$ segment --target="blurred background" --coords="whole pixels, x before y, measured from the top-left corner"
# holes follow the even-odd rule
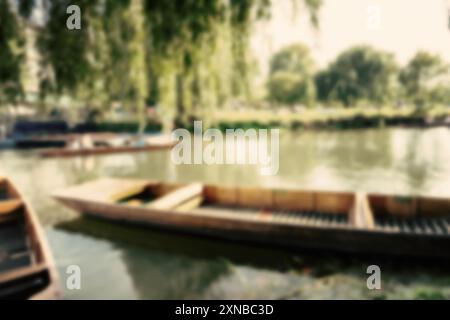
[[[199,181],[220,184],[450,196],[450,2],[445,0],[139,0],[116,1],[112,0],[0,0],[0,150],[0,174],[10,176],[30,199],[45,228],[63,280],[68,264],[80,265],[83,272],[82,290],[65,292],[67,298],[314,298],[387,299],[450,298],[450,276],[446,267],[388,261],[376,261],[383,271],[383,290],[374,292],[366,289],[366,267],[373,262],[351,257],[312,256],[133,229],[82,219],[52,200],[48,195],[55,189],[103,176],[148,178],[166,181]],[[170,162],[170,151],[65,159],[43,159],[35,151],[14,149],[15,139],[35,131],[96,132],[143,134],[167,133],[177,127],[191,128],[195,119],[201,119],[205,127],[230,128],[281,128],[280,169],[276,176],[261,177],[256,166],[225,165],[176,166]],[[66,12],[70,5],[77,5],[80,10]]]

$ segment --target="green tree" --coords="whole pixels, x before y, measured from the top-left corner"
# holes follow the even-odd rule
[[[267,86],[269,94],[269,99],[274,102],[290,105],[300,103],[311,106],[315,99],[315,91],[313,77],[314,64],[310,56],[308,48],[301,44],[294,44],[283,49],[273,56],[270,65],[270,72]]]
[[[15,103],[19,97],[23,95],[23,90],[21,78],[21,69],[24,59],[23,52],[25,41],[18,15],[13,9],[10,1],[6,0],[0,0],[0,105],[4,103]]]
[[[37,47],[41,56],[41,70],[46,71],[41,74],[41,95],[53,94],[58,95],[67,95],[86,102],[99,92],[95,90],[98,86],[98,82],[102,77],[102,60],[98,52],[98,46],[100,42],[98,22],[102,14],[96,10],[99,0],[83,0],[73,3],[82,7],[82,26],[81,30],[69,30],[66,26],[66,21],[69,16],[66,12],[68,6],[74,4],[69,0],[50,0],[47,13],[48,17],[47,23],[39,28],[38,32]]]
[[[327,69],[320,72],[316,75],[316,85],[319,99],[324,102],[337,101],[347,106],[363,101],[381,104],[391,101],[395,98],[397,83],[396,79],[397,69],[393,56],[391,54],[376,50],[368,46],[358,46],[345,51],[339,55],[336,61],[332,62]]]
[[[413,103],[419,108],[428,104],[439,103],[449,103],[450,90],[449,77],[449,66],[445,64],[439,56],[431,54],[427,52],[419,51],[401,71],[399,75],[399,79],[402,86],[402,95],[406,101]]]
[[[66,95],[83,104],[109,107],[112,101],[120,100],[138,115],[142,129],[145,118],[145,105],[149,102],[159,104],[165,114],[172,113],[181,120],[187,113],[216,106],[226,102],[230,95],[234,96],[249,95],[251,91],[249,86],[252,60],[249,54],[249,40],[252,23],[269,15],[272,0],[123,0],[44,0],[44,24],[36,30],[38,38],[37,47],[41,56],[41,97],[51,94],[56,97]],[[82,30],[68,30],[65,25],[68,15],[66,10],[69,5],[78,5],[81,9]],[[19,10],[25,17],[34,11],[39,0],[17,0]],[[313,20],[320,4],[320,0],[304,0]],[[3,6],[14,1],[0,0]],[[20,38],[13,36],[14,41]]]

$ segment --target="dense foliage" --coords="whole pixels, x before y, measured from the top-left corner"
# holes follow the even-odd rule
[[[273,56],[271,61],[269,78],[268,83],[268,90],[270,99],[274,102],[283,104],[292,105],[299,103],[310,106],[312,105],[315,99],[315,90],[313,78],[313,68],[314,64],[310,56],[308,48],[300,44],[297,44],[286,47]]]
[[[161,120],[168,125],[175,119],[180,125],[193,117],[204,117],[217,108],[235,99],[248,101],[252,98],[254,61],[249,49],[251,28],[256,20],[270,17],[272,0],[41,0],[0,0],[0,103],[13,103],[24,96],[23,81],[25,65],[24,46],[29,39],[23,35],[31,29],[38,40],[33,45],[39,53],[40,70],[39,74],[41,102],[50,97],[57,106],[59,97],[70,97],[72,102],[93,109],[108,111],[118,103],[141,120],[141,130],[145,129],[146,106],[159,106]],[[349,106],[363,102],[378,105],[403,101],[418,105],[426,105],[432,102],[448,104],[450,100],[448,80],[448,69],[438,57],[420,52],[399,74],[392,55],[366,46],[352,48],[342,53],[326,69],[316,73],[307,48],[302,45],[292,45],[283,49],[272,58],[267,86],[269,99],[277,104],[295,105],[300,104],[311,106],[317,99],[325,104],[337,103]],[[81,30],[66,29],[69,5],[78,5],[81,9]],[[311,23],[318,25],[317,13],[322,0],[292,0],[293,5],[302,1],[310,11]],[[36,10],[42,10],[44,19],[38,23],[30,18]]]
[[[332,62],[327,69],[317,74],[316,80],[318,95],[322,101],[328,101],[332,100],[340,102],[347,106],[355,104],[361,101],[370,102],[381,104],[392,101],[396,92],[396,72],[397,68],[393,56],[385,52],[379,51],[367,46],[359,46],[345,51],[339,55],[336,61]]]
[[[248,38],[249,28],[253,20],[266,16],[270,6],[270,1],[246,0],[241,1],[203,0],[156,0],[148,1],[138,0],[116,1],[110,0],[70,1],[70,5],[77,4],[82,8],[83,24],[82,30],[72,31],[61,27],[67,17],[65,10],[69,1],[49,0],[49,20],[40,33],[39,47],[45,62],[50,65],[54,73],[54,89],[58,92],[66,91],[73,96],[91,101],[90,96],[105,105],[118,100],[142,115],[146,104],[160,104],[169,117],[176,115],[181,123],[188,109],[189,114],[222,103],[231,95],[245,94],[242,89],[247,87]],[[223,72],[224,68],[232,71]]]
[[[423,106],[427,104],[442,103],[450,103],[450,81],[449,66],[444,64],[444,63],[440,57],[426,52],[418,52],[405,67],[400,71],[399,79],[402,85],[404,99],[409,102],[418,106]]]
[[[251,94],[252,60],[248,48],[251,28],[253,21],[270,16],[271,0],[126,0],[122,1],[108,0],[16,0],[1,0],[3,20],[11,26],[20,14],[24,27],[9,27],[1,33],[1,53],[5,58],[1,60],[2,86],[10,82],[17,86],[20,82],[20,61],[13,44],[19,40],[19,36],[10,32],[23,30],[35,10],[43,10],[44,18],[40,25],[32,27],[37,36],[36,46],[40,56],[40,94],[42,101],[50,95],[54,97],[69,96],[74,101],[80,101],[84,104],[108,108],[113,101],[118,101],[143,117],[146,105],[159,104],[167,117],[208,112],[209,107],[222,105],[231,97],[249,98]],[[69,30],[65,27],[68,16],[66,10],[69,5],[77,5],[82,9],[82,30]],[[312,22],[317,23],[317,13],[321,0],[302,0],[310,10]],[[11,3],[17,3],[15,14],[10,9]]]
[[[0,105],[5,102],[15,102],[23,93],[21,77],[21,68],[24,58],[23,53],[24,41],[24,37],[19,24],[20,23],[17,16],[12,9],[11,3],[7,0],[0,0]]]

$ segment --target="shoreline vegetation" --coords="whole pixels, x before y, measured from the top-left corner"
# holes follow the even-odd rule
[[[412,107],[393,108],[389,107],[375,108],[325,108],[307,109],[300,111],[295,111],[286,109],[276,110],[245,109],[239,110],[222,110],[215,112],[212,117],[198,117],[198,120],[203,120],[207,127],[213,127],[223,131],[227,129],[244,129],[280,128],[292,130],[303,129],[318,129],[335,130],[358,129],[389,127],[415,127],[424,128],[438,126],[450,126],[450,109],[445,107],[436,107],[423,110]],[[91,127],[96,131],[104,131],[120,133],[126,133],[135,132],[139,125],[137,121],[100,121]],[[163,130],[163,124],[155,120],[147,122],[145,133],[155,133]],[[189,125],[183,127],[193,132],[193,122]]]
[[[286,111],[288,110],[272,111],[221,111],[217,112],[213,124],[222,130],[229,128],[268,128],[277,127],[291,129],[358,129],[382,127],[399,126],[427,127],[431,126],[450,125],[450,109],[444,107],[426,109],[424,110],[413,107],[404,107],[395,109],[391,108],[356,108],[345,109],[343,108],[329,109],[306,109],[300,112]]]

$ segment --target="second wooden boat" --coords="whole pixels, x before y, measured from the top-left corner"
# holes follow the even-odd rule
[[[0,299],[54,299],[60,297],[60,293],[57,274],[52,256],[36,215],[30,206],[14,186],[8,179],[0,177]]]
[[[170,149],[177,143],[170,139],[146,138],[142,144],[133,144],[129,143],[130,139],[124,139],[119,145],[112,142],[113,139],[101,139],[98,136],[87,145],[72,147],[50,149],[42,151],[40,155],[47,158],[66,157],[77,157],[99,155],[123,153],[127,153],[151,151]]]
[[[196,184],[175,184],[141,180],[111,179],[101,179],[57,192],[53,196],[64,204],[81,213],[125,223],[136,224],[229,239],[294,247],[357,253],[450,259],[450,200],[446,198],[414,197],[356,193],[347,193],[230,187]]]

